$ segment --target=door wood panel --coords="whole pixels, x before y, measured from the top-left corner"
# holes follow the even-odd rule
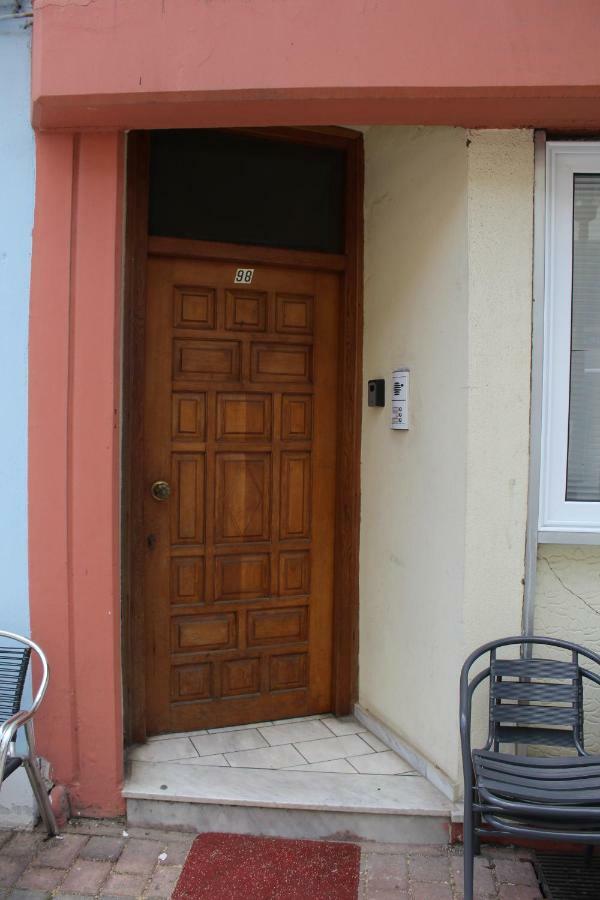
[[[149,256],[146,275],[145,364],[143,462],[143,537],[145,544],[143,579],[147,728],[149,734],[228,725],[318,713],[331,710],[333,632],[338,336],[341,277],[336,271],[317,271],[257,262],[251,287],[233,284],[237,263],[226,259],[205,260]],[[154,500],[149,489],[156,480],[169,481],[172,495],[165,501]]]

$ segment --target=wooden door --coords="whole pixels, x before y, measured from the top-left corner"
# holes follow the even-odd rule
[[[147,728],[149,734],[247,723],[328,711],[331,706],[338,329],[340,278],[339,274],[255,263],[251,284],[235,284],[238,264],[232,261],[149,257],[147,275],[143,476],[145,488],[143,534],[145,542],[144,582]],[[167,481],[172,492],[166,501],[153,498],[151,487],[155,481]]]

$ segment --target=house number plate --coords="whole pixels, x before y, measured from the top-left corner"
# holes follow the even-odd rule
[[[253,281],[254,269],[252,268],[238,268],[235,275],[234,282],[236,284],[249,284]]]

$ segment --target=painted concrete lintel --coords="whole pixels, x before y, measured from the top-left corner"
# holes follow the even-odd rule
[[[400,755],[412,765],[418,773],[425,777],[435,787],[455,804],[459,798],[459,786],[450,781],[444,773],[413,747],[359,704],[355,704],[354,713],[356,719],[391,749]]]
[[[332,89],[316,88],[308,93],[300,89],[279,92],[274,89],[260,92],[252,90],[200,92],[165,92],[157,94],[91,95],[57,97],[45,94],[33,99],[32,120],[35,128],[42,131],[115,131],[160,128],[212,127],[327,126],[340,121],[350,125],[414,125],[460,127],[479,129],[546,128],[555,130],[574,129],[589,132],[597,131],[600,123],[598,97],[577,95],[569,97],[537,96],[479,96],[457,95],[441,96],[437,89],[430,95],[416,90],[414,96],[388,95],[385,88],[354,90],[349,96]]]

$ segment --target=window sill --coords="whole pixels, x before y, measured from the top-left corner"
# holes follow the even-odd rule
[[[600,545],[600,529],[597,531],[572,531],[543,529],[538,531],[538,544],[570,544],[593,545]]]

